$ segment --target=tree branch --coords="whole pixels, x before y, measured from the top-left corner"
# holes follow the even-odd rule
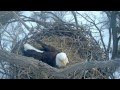
[[[75,20],[76,26],[77,31],[78,29],[78,25],[79,27],[77,17],[75,11],[71,11],[72,15],[73,14]]]
[[[70,76],[67,76],[75,71],[84,71],[89,70],[93,68],[98,68],[102,69],[107,67],[111,68],[114,67],[118,67],[120,64],[120,59],[115,59],[117,60],[102,61],[92,61],[84,63],[77,63],[71,66],[60,71],[56,73],[56,71],[53,75],[54,77],[67,78]],[[114,71],[115,70],[111,71],[113,74]]]
[[[120,39],[120,35],[118,38],[118,42]]]
[[[13,53],[9,53],[2,50],[0,50],[0,60],[3,60],[16,65],[20,65],[19,66],[27,68],[27,67],[31,67],[32,71],[35,71],[35,74],[40,75],[38,74],[42,72],[44,73],[48,76],[46,77],[54,76],[52,77],[61,78],[70,78],[70,76],[69,75],[74,73],[72,72],[79,71],[77,70],[81,71],[81,70],[83,71],[94,68],[99,68],[103,69],[101,68],[112,67],[118,67],[120,65],[120,61],[119,59],[106,61],[93,61],[82,63],[77,63],[68,67],[68,68],[61,69],[57,69],[50,66],[40,61],[36,60],[35,59],[23,56],[14,54]]]
[[[89,20],[85,17],[79,13],[78,13],[81,17],[83,17],[85,20],[87,20],[88,22],[92,23],[95,27],[99,31],[100,37],[101,38],[101,42],[102,42],[103,47],[106,53],[107,52],[107,49],[106,50],[105,43],[104,44],[103,37],[102,36],[101,30],[98,28],[98,26],[96,25],[95,21],[89,17],[88,15],[87,16],[90,20]],[[90,21],[91,20],[91,21]]]
[[[30,30],[30,27],[26,25],[24,21],[13,11],[11,12],[14,14],[15,18],[19,20],[25,27],[27,30]]]

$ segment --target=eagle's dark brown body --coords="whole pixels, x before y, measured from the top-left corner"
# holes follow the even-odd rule
[[[21,51],[23,51],[23,55],[29,57],[33,57],[33,58],[44,62],[54,67],[58,67],[56,65],[56,56],[60,51],[55,49],[55,48],[49,45],[43,44],[45,43],[40,42],[40,43],[43,48],[42,51],[43,49],[43,53],[37,52],[34,50],[25,50],[27,51],[23,50]]]
[[[28,51],[24,51],[24,55],[28,57],[33,57],[33,58],[44,62],[54,67],[56,67],[56,59],[55,61],[56,55],[59,53],[55,52],[46,52],[46,51],[42,53],[38,52],[37,52],[34,50],[26,50]]]
[[[67,53],[62,52],[59,50],[58,50],[53,47],[49,45],[47,45],[45,44],[40,41],[37,43],[41,44],[41,45],[43,49],[41,50],[34,47],[29,44],[28,43],[24,44],[22,51],[24,56],[31,57],[32,57],[36,59],[44,62],[54,67],[62,67],[66,66],[67,63],[69,63],[68,58],[66,54]]]

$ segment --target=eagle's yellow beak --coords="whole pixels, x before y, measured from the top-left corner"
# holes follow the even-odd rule
[[[65,60],[61,60],[62,65],[66,65],[68,63],[70,63]]]

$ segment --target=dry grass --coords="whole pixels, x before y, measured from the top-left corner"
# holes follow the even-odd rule
[[[53,35],[51,36],[46,36],[42,39],[42,43],[43,42],[48,45],[50,45],[56,48],[57,49],[58,49],[66,53],[69,59],[69,63],[70,62],[68,66],[72,64],[74,64],[78,62],[83,62],[84,61],[83,57],[82,59],[78,53],[78,47],[80,47],[75,44],[75,39],[71,37],[65,36],[61,36]],[[29,43],[33,45],[33,46],[37,48],[41,48],[41,45],[31,40]]]
[[[68,66],[75,63],[79,62],[83,62],[84,61],[81,57],[80,59],[80,55],[78,53],[78,48],[74,43],[75,40],[73,38],[65,36],[58,36],[60,37],[53,35],[55,36],[46,37],[41,40],[46,44],[50,45],[56,48],[61,50],[66,53],[69,59],[69,63],[70,62]]]
[[[57,49],[61,50],[66,53],[69,59],[69,63],[70,62],[68,66],[72,64],[74,64],[78,62],[83,62],[87,60],[88,59],[90,58],[87,56],[90,56],[91,58],[89,51],[93,53],[91,55],[94,55],[92,56],[94,60],[95,59],[97,58],[95,54],[97,54],[97,52],[100,56],[101,54],[100,50],[98,50],[98,47],[93,46],[93,45],[88,38],[85,38],[85,39],[81,37],[76,38],[68,36],[50,35],[52,36],[45,35],[44,36],[41,40],[43,42],[48,45],[50,45],[56,48]],[[31,41],[29,43],[33,45],[33,46],[37,48],[41,48],[41,45],[39,44],[35,41],[33,40],[35,39],[31,39]],[[41,37],[35,37],[39,39]],[[100,55],[99,53],[100,51]]]

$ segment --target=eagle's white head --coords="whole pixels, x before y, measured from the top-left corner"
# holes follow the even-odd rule
[[[43,51],[39,50],[27,43],[25,44],[24,45],[24,49],[25,51],[30,50],[34,50],[38,52],[43,53]]]
[[[62,52],[60,54],[59,52],[56,56],[56,64],[58,67],[62,67],[67,66],[65,65],[69,63],[68,58],[66,54],[67,53]]]

